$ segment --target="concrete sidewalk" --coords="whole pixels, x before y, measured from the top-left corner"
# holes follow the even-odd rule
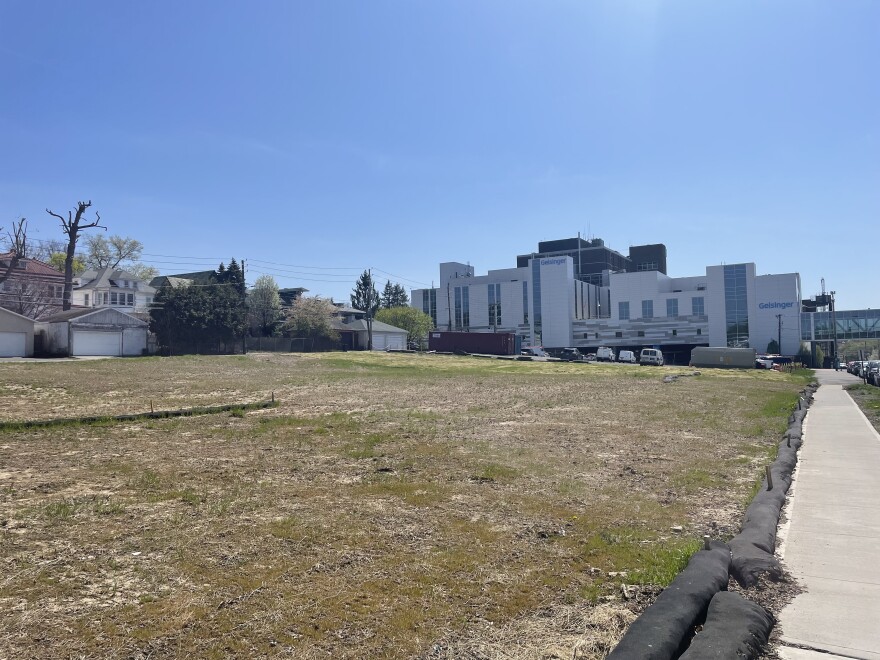
[[[804,590],[780,613],[781,639],[779,656],[792,660],[843,658],[880,659],[880,437],[841,385],[861,382],[845,372],[817,370],[819,388],[804,424],[804,441],[787,511],[789,521],[780,530],[780,555],[785,565]]]

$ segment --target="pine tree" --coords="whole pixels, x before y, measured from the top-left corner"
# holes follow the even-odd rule
[[[405,307],[409,305],[409,298],[404,287],[398,283],[394,285],[394,299],[395,303],[392,307]]]
[[[362,310],[366,313],[366,320],[368,336],[368,350],[372,350],[372,321],[374,316],[380,305],[381,300],[373,282],[373,280],[369,270],[365,270],[358,279],[354,289],[350,297],[352,307]]]
[[[395,288],[389,280],[385,283],[381,297],[381,309],[390,309],[395,306]]]

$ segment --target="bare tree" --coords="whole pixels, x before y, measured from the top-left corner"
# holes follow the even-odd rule
[[[69,310],[71,306],[71,300],[74,260],[77,241],[81,232],[87,229],[97,227],[107,230],[105,226],[100,225],[100,215],[96,212],[94,221],[83,224],[83,216],[92,203],[79,201],[75,211],[68,211],[67,218],[48,209],[46,211],[61,222],[63,232],[68,238],[66,253],[64,273],[65,277],[64,285],[62,310]]]
[[[55,291],[57,287],[39,278],[31,279],[16,278],[8,281],[0,289],[0,306],[32,319],[38,319],[47,314],[58,310],[59,300]]]
[[[13,222],[11,231],[7,233],[7,241],[11,257],[7,265],[0,273],[0,283],[6,281],[14,269],[18,266],[19,262],[27,256],[27,222],[25,218],[21,218],[17,222]]]
[[[114,235],[108,238],[98,235],[93,235],[86,238],[87,251],[86,262],[89,267],[94,269],[109,268],[115,269],[125,262],[135,262],[140,258],[143,247],[142,243],[136,239]]]

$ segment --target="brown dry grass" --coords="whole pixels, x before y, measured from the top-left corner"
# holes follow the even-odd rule
[[[262,400],[275,393],[280,407],[243,414],[0,432],[0,657],[428,657],[601,658],[633,615],[687,558],[704,532],[721,537],[734,532],[760,466],[771,455],[801,381],[775,372],[711,372],[664,385],[662,375],[686,370],[591,365],[525,363],[436,356],[340,354],[309,356],[256,354],[244,357],[158,358],[77,363],[0,365],[0,420],[137,412],[156,409]],[[639,584],[622,600],[620,582]]]

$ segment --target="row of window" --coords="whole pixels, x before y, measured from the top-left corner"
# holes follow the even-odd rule
[[[691,314],[695,316],[700,315],[705,315],[705,306],[704,297],[692,297],[691,302]],[[679,302],[678,298],[670,298],[666,300],[666,317],[675,317],[679,316]],[[654,317],[654,300],[643,300],[641,303],[641,318],[649,319]],[[620,301],[619,306],[619,320],[630,320],[630,305],[629,301]]]
[[[597,332],[591,333],[587,332],[583,334],[583,339],[599,339],[601,334]],[[624,338],[624,331],[615,331],[615,338]],[[645,330],[639,330],[635,332],[637,337],[645,337]],[[678,336],[678,329],[673,328],[670,332],[672,336]],[[702,328],[696,328],[695,333],[698,337],[702,335]]]
[[[134,306],[134,294],[130,293],[114,292],[96,292],[94,296],[94,302],[95,306],[109,305],[124,306]],[[90,294],[84,294],[84,306],[90,306]]]

